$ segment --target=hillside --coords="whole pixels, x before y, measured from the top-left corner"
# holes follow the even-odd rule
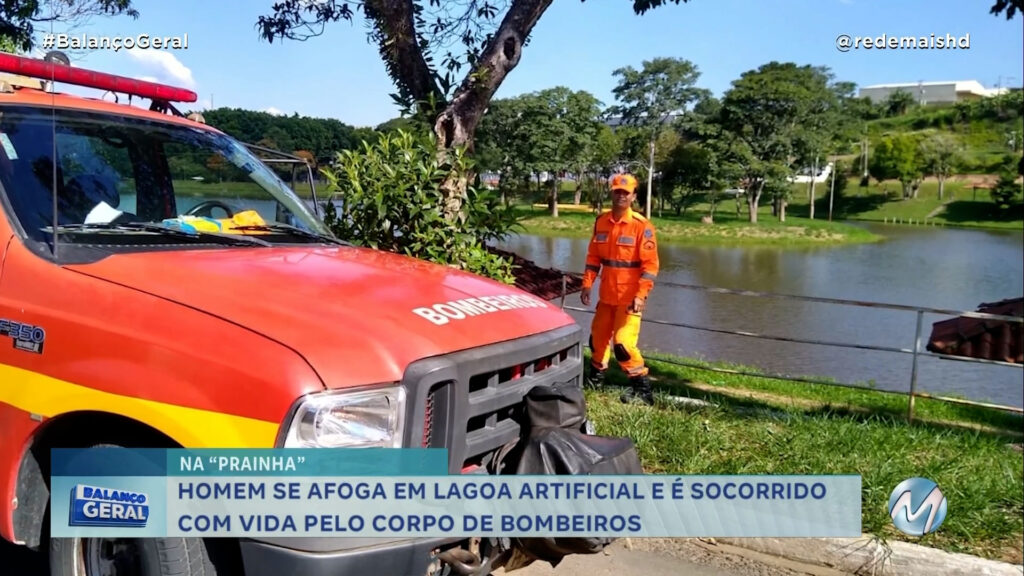
[[[963,158],[957,167],[957,174],[995,174],[1007,153],[1019,156],[1024,148],[1022,141],[1024,135],[1024,92],[1016,91],[1002,96],[954,104],[911,106],[903,114],[869,120],[866,125],[869,144],[873,150],[882,138],[899,134],[907,134],[922,140],[926,139],[937,133],[951,134],[963,148]],[[850,158],[856,158],[854,166],[860,166],[859,150],[854,150]]]

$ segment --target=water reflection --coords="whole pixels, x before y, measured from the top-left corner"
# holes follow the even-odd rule
[[[914,343],[917,314],[913,312],[719,294],[666,286],[665,282],[734,289],[973,311],[979,304],[1024,295],[1024,232],[1013,232],[863,225],[888,238],[880,243],[807,250],[745,247],[685,247],[663,243],[659,249],[662,271],[648,306],[650,318],[720,329],[738,330],[787,337],[911,349]],[[763,340],[646,323],[641,335],[640,345],[650,350],[708,359],[750,364],[772,372],[832,377],[845,382],[874,381],[879,388],[906,391],[909,387],[912,359],[910,355]],[[918,390],[932,393],[957,395],[1019,406],[1024,405],[1022,370],[924,358],[919,360]],[[577,272],[583,270],[588,239],[517,236],[501,245],[539,264]],[[934,323],[946,317],[926,313],[923,324],[922,350]],[[590,314],[572,312],[583,325],[589,328]],[[580,307],[575,295],[566,302]]]

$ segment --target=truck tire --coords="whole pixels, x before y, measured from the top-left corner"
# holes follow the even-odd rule
[[[94,539],[82,538],[57,538],[50,540],[49,555],[51,576],[216,576],[216,571],[203,540],[195,538]]]
[[[217,571],[207,541],[200,538],[49,538],[49,576],[217,576]],[[44,533],[49,535],[50,511],[48,506],[44,526]],[[118,444],[99,442],[88,445],[107,447],[124,447]]]

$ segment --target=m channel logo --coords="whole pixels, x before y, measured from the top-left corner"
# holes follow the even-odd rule
[[[947,513],[947,500],[935,482],[927,478],[916,477],[905,480],[896,486],[890,496],[888,506],[889,513],[895,527],[907,535],[920,536],[933,532],[943,523]]]
[[[69,526],[116,527],[133,527],[144,528],[149,518],[149,499],[146,493],[78,484],[71,490],[71,504],[69,512]]]

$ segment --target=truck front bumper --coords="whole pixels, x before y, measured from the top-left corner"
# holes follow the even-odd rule
[[[358,574],[367,574],[377,576],[426,576],[435,550],[449,546],[462,539],[416,539],[376,544],[363,547],[338,549],[347,539],[313,538],[284,538],[271,540],[240,540],[240,547],[245,576],[342,576]]]

